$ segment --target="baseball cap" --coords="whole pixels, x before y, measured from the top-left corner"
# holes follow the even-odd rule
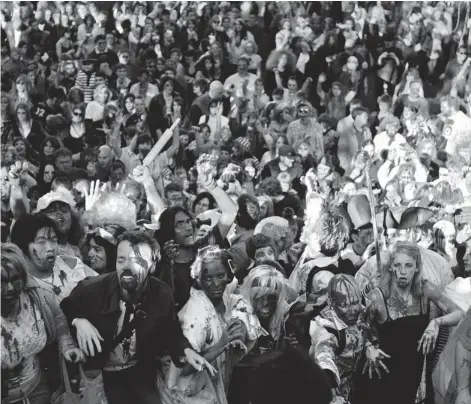
[[[288,145],[281,145],[279,148],[279,156],[295,157],[296,156],[296,152],[294,148],[292,146]]]
[[[44,210],[48,208],[48,206],[54,202],[62,202],[68,205],[72,208],[75,207],[75,202],[73,197],[70,192],[63,190],[58,191],[52,191],[44,195],[39,199],[37,204],[36,213]]]

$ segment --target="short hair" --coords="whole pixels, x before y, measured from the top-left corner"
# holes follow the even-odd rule
[[[282,89],[278,88],[275,88],[273,91],[272,96],[283,96],[284,93]]]
[[[368,115],[369,112],[367,108],[362,107],[358,107],[354,109],[351,114],[354,120],[355,119],[360,115],[366,113]]]
[[[25,255],[26,257],[30,258],[29,249],[29,244],[33,242],[39,230],[45,228],[50,228],[57,234],[55,222],[43,213],[37,213],[35,214],[27,214],[20,217],[14,225],[11,234],[11,242],[17,245]]]
[[[126,170],[125,165],[122,161],[118,160],[115,160],[110,166],[110,172],[113,171],[115,171],[119,169],[122,169],[124,173]]]
[[[61,148],[55,152],[54,156],[55,160],[56,160],[61,157],[68,157],[72,158],[72,153],[69,149],[64,147],[65,148]]]
[[[51,190],[56,190],[60,187],[62,187],[70,191],[73,189],[73,184],[70,178],[66,176],[57,176],[53,181],[51,185]]]
[[[182,192],[182,190],[181,186],[175,183],[169,183],[171,184],[167,184],[164,189],[164,195],[167,199],[169,191],[170,192]]]
[[[133,246],[141,244],[146,244],[150,247],[152,256],[154,263],[158,262],[160,259],[160,247],[156,239],[151,236],[145,232],[130,230],[132,231],[127,231],[121,235],[118,239],[118,245],[123,242],[127,241]]]
[[[379,98],[378,102],[381,103],[385,103],[389,105],[390,107],[392,104],[392,97],[388,94],[384,94]]]
[[[272,177],[268,177],[270,178],[266,178],[262,181],[260,189],[260,193],[269,196],[277,196],[282,194],[283,193],[282,188],[280,182],[276,179]]]
[[[96,36],[94,42],[96,44],[99,42],[97,41],[104,40],[106,41],[106,36],[102,34],[100,34]]]
[[[195,87],[199,87],[203,93],[205,93],[207,92],[209,87],[209,83],[208,80],[204,79],[200,79],[196,81],[195,81],[193,85]]]
[[[256,250],[262,248],[271,247],[275,253],[276,249],[274,243],[272,239],[263,234],[256,234],[247,239],[245,243],[248,257],[253,260],[255,257]]]

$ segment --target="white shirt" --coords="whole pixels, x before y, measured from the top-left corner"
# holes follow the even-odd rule
[[[457,112],[449,118],[454,124],[450,125],[452,129],[450,137],[448,139],[445,151],[450,155],[455,154],[456,150],[457,143],[460,137],[464,135],[471,135],[471,118],[460,111]],[[446,122],[444,126],[448,126]]]
[[[259,78],[255,74],[249,73],[245,77],[241,77],[239,73],[236,73],[227,78],[223,86],[228,89],[234,84],[235,90],[235,94],[239,97],[244,97],[243,90],[243,84],[247,78],[249,82],[247,88],[247,94],[244,96],[247,98],[251,98],[253,94],[255,87],[255,81]]]
[[[397,133],[395,134],[393,142],[390,145],[390,136],[384,131],[375,136],[374,140],[375,151],[378,156],[380,155],[381,151],[385,150],[385,149],[389,150],[393,148],[398,148],[400,144],[407,143],[405,138],[401,134]]]

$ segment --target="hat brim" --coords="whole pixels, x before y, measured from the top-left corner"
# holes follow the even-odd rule
[[[417,207],[412,207],[406,209],[402,215],[399,225],[397,227],[398,230],[403,230],[422,225],[426,223],[433,216],[434,212],[429,209],[425,208]]]

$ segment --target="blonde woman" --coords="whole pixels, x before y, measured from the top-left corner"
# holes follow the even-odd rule
[[[94,91],[93,100],[87,106],[85,112],[85,119],[88,119],[94,122],[102,120],[104,116],[105,106],[111,98],[111,92],[105,84],[101,84],[96,87]]]

